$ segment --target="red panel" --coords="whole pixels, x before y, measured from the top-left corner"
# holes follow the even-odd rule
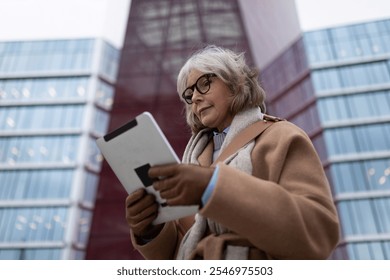
[[[199,48],[206,39],[208,44],[215,44],[247,52],[247,59],[251,61],[248,45],[239,12],[237,0],[216,0],[211,2],[221,8],[213,11],[214,20],[225,14],[236,15],[237,22],[225,22],[221,20],[215,22],[223,22],[223,30],[217,26],[207,25],[199,33],[186,31],[184,23],[187,17],[201,21],[200,13],[204,13],[204,17],[210,18],[210,11],[196,4],[198,0],[193,0],[192,11],[188,9],[190,1],[152,0],[133,0],[131,6],[124,46],[122,52],[114,102],[109,129],[110,131],[122,125],[144,111],[151,111],[180,158],[191,133],[185,122],[183,111],[183,105],[176,91],[176,77],[181,67],[190,53]],[[103,164],[92,224],[91,233],[85,259],[137,259],[141,257],[132,248],[127,225],[125,219],[125,208],[124,204],[126,193],[107,164]],[[179,9],[171,9],[174,4],[180,6],[183,14],[170,15],[171,11]],[[222,33],[229,29],[229,23],[235,29],[240,28],[239,32],[218,34],[220,29]],[[203,22],[196,25],[190,25],[191,30],[196,26],[203,27]],[[154,8],[154,13],[144,13],[146,8],[149,12]],[[160,16],[150,18],[155,13]],[[174,21],[177,17],[180,17],[180,21]],[[203,34],[201,38],[197,38],[198,34]],[[164,10],[160,7],[170,7]],[[166,34],[172,34],[172,39]],[[146,34],[145,30],[151,33]]]
[[[127,259],[142,260],[143,258],[137,251],[133,249],[133,248],[129,242],[129,238],[120,236],[119,237],[115,236],[110,237],[102,236],[92,237],[92,243],[89,247],[87,254],[87,259],[102,260],[114,260]]]

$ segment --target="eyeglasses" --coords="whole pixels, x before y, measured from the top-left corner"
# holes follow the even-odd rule
[[[205,94],[209,91],[211,83],[210,77],[216,77],[217,75],[213,73],[208,73],[199,77],[195,83],[191,86],[185,89],[183,93],[182,92],[182,97],[187,104],[193,104],[192,99],[194,91],[194,87],[201,94]]]

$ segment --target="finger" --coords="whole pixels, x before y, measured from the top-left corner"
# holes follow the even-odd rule
[[[136,224],[144,220],[153,215],[156,216],[158,212],[158,205],[159,204],[155,203],[153,204],[139,212],[137,214],[130,218],[132,224]]]
[[[161,191],[160,192],[160,196],[164,199],[169,199],[179,196],[180,193],[178,188],[173,188],[173,187],[169,189],[165,189]]]
[[[144,219],[131,227],[131,228],[136,236],[142,236],[147,228],[155,219],[157,215],[157,214],[153,215],[152,215]]]
[[[193,196],[194,195],[189,196],[184,193],[182,193],[178,195],[171,198],[166,199],[166,202],[168,206],[189,205],[201,205],[201,197],[197,198]]]
[[[154,204],[149,207],[144,209],[140,212],[139,212],[135,215],[129,215],[129,213],[126,213],[126,218],[128,225],[132,228],[144,220],[149,218],[151,216],[157,216],[158,214],[158,207],[160,207],[156,204]]]
[[[167,178],[156,181],[153,184],[153,188],[157,191],[161,191],[173,188],[175,186],[176,186],[177,179],[174,177],[169,177],[171,178]]]
[[[179,164],[168,164],[164,165],[159,165],[151,167],[148,172],[149,177],[153,178],[164,177],[169,177],[174,175],[177,171],[176,171]]]
[[[148,194],[146,195],[135,203],[130,206],[127,211],[128,212],[130,216],[135,216],[139,213],[143,211],[147,208],[156,203],[156,201],[155,196],[151,194]]]
[[[185,200],[184,197],[180,196],[175,196],[177,197],[173,197],[169,199],[166,199],[166,202],[168,206],[172,206],[185,205],[189,205],[189,203],[185,203],[187,202]]]
[[[146,192],[143,188],[140,188],[127,196],[126,201],[126,207],[129,207],[135,203],[139,200],[144,196],[145,196]]]

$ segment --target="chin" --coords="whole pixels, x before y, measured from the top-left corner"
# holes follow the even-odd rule
[[[206,118],[203,118],[201,121],[204,126],[210,128],[214,128],[213,122],[212,122]]]

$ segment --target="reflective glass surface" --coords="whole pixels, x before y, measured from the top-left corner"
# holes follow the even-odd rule
[[[111,81],[115,81],[117,77],[119,62],[120,51],[111,45],[104,41],[101,43],[103,44],[103,48],[101,56],[101,63],[99,68],[99,72],[110,79]]]
[[[3,245],[0,251],[0,259],[61,259],[65,250],[78,259],[83,257],[90,225],[91,214],[89,209],[93,209],[98,180],[97,175],[86,170],[92,166],[95,172],[100,166],[102,159],[93,137],[105,134],[109,119],[109,111],[112,106],[120,52],[109,44],[99,39],[0,42],[0,211],[0,241]],[[68,222],[78,230],[77,236],[67,244],[63,243]],[[67,221],[67,213],[71,209],[80,215],[75,221]],[[80,157],[84,154],[80,149],[86,141],[91,147],[86,147],[85,159]],[[79,196],[75,199],[75,188],[80,189]],[[71,208],[52,205],[62,205],[69,202]],[[76,243],[81,247],[73,248]],[[82,211],[79,204],[83,205]]]
[[[321,122],[325,127],[324,134],[330,165],[330,176],[342,226],[343,238],[347,241],[336,250],[335,257],[342,259],[390,259],[390,249],[388,239],[390,231],[390,201],[389,197],[390,179],[390,160],[388,154],[390,147],[390,44],[390,20],[380,20],[378,21],[326,29],[304,33],[304,39],[308,59],[312,69],[311,76],[316,94],[318,98],[317,102]]]
[[[107,130],[108,125],[110,116],[108,112],[100,110],[96,108],[95,107],[94,114],[94,118],[92,130],[100,135],[104,135]]]
[[[90,172],[86,172],[85,175],[85,185],[83,198],[83,202],[89,203],[92,206],[95,201],[97,190],[98,183],[99,179],[98,175]]]
[[[85,70],[90,70],[91,68],[92,57],[95,40],[91,39],[79,39],[77,40],[62,40],[40,41],[33,41],[25,42],[21,41],[11,42],[4,42],[0,43],[0,74],[23,73],[33,72],[34,73],[46,71],[53,71],[76,70],[80,71]]]
[[[85,105],[53,105],[51,106],[18,106],[1,108],[0,113],[0,131],[36,130],[40,130],[44,129],[48,130],[53,129],[78,129],[82,128]]]
[[[324,133],[329,156],[372,152],[376,152],[381,151],[385,152],[390,150],[390,123],[385,123],[381,124],[363,125],[355,126],[326,129]]]
[[[321,119],[323,123],[334,122],[357,119],[371,119],[377,117],[381,117],[390,116],[390,90],[385,91],[369,92],[356,94],[328,97],[319,99],[317,104],[319,109]]]
[[[77,235],[77,239],[76,241],[79,246],[86,246],[88,241],[92,217],[92,212],[88,210],[82,210],[80,211],[80,215],[77,230],[78,231]]]
[[[350,259],[357,260],[390,260],[390,241],[381,241],[379,242],[366,242],[352,243],[347,245],[348,254]]]
[[[389,157],[390,143],[390,19],[306,32],[301,40],[297,41],[261,72],[263,84],[267,93],[267,108],[269,113],[284,117],[304,129],[309,135],[324,164],[325,170],[331,184],[342,225],[342,241],[332,257],[338,259],[390,259],[390,250],[388,238],[390,232],[389,215],[390,161]]]
[[[74,171],[70,169],[68,170],[61,169],[57,170],[0,170],[0,195],[0,200],[42,199],[65,199],[69,198],[71,190],[74,173]]]
[[[60,249],[1,249],[0,252],[0,259],[5,260],[54,260],[61,259],[62,250]]]
[[[67,208],[63,207],[33,207],[35,208],[26,207],[24,208],[0,208],[0,232],[2,233],[0,236],[0,242],[26,242],[49,241],[63,241],[65,228],[66,228],[67,216]]]
[[[371,57],[376,55],[387,54],[390,52],[390,20],[385,20],[340,27],[308,32],[304,34],[305,45],[306,45],[308,57],[311,64],[333,61],[349,60],[358,58]]]
[[[85,100],[87,96],[87,89],[89,78],[87,77],[65,77],[61,78],[43,78],[11,79],[0,79],[0,106],[3,101],[31,102],[46,101],[77,100]]]
[[[357,88],[367,86],[386,84],[390,84],[390,72],[388,63],[384,61],[382,62],[375,62],[367,64],[360,64],[349,66],[345,66],[334,68],[313,71],[312,74],[313,83],[317,93],[332,91],[347,88]]]
[[[342,201],[338,203],[338,208],[340,217],[343,221],[342,225],[343,233],[346,238],[356,236],[381,234],[390,232],[390,198],[376,198],[374,199],[363,199],[347,201]]]
[[[95,95],[95,101],[97,105],[107,110],[109,110],[112,108],[114,95],[114,87],[100,80],[99,79]]]
[[[52,163],[56,162],[61,163],[68,163],[75,162],[78,153],[79,141],[79,136],[68,135],[70,136],[46,136],[48,137],[40,136],[16,137],[4,137],[0,138],[0,163],[6,163],[10,165],[18,163],[39,163],[48,162]]]
[[[90,138],[89,141],[88,150],[87,165],[95,171],[100,171],[101,166],[103,161],[103,157],[101,154],[101,153],[96,144],[96,140],[94,138]]]
[[[380,190],[385,191],[390,190],[390,159],[374,159],[370,160],[364,160],[352,162],[344,162],[332,164],[331,169],[334,189],[336,195],[346,193],[376,191]]]

